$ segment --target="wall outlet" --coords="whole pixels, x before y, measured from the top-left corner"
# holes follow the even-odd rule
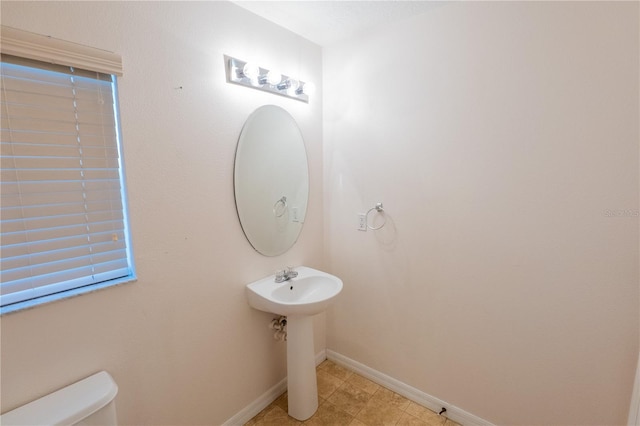
[[[357,229],[360,231],[367,231],[367,215],[365,214],[358,214],[358,225]]]
[[[292,222],[300,222],[299,211],[298,207],[293,207],[292,210]]]

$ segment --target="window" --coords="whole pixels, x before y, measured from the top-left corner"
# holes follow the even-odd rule
[[[10,49],[4,26],[0,78],[1,136],[0,140],[1,178],[0,230],[1,234],[0,301],[3,313],[50,299],[133,279],[134,274],[128,230],[122,158],[120,148],[115,74],[86,70],[70,64],[56,65],[39,60],[51,39],[27,33],[27,39],[38,41],[37,55]],[[61,43],[58,39],[56,49],[48,49],[58,64],[70,61],[59,60]],[[24,40],[24,33],[11,29],[14,39]],[[94,68],[90,60],[80,64]],[[73,62],[78,62],[72,51]]]

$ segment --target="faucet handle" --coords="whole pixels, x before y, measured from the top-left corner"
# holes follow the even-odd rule
[[[290,278],[296,277],[298,276],[298,272],[293,270],[294,269],[290,266],[287,266],[287,270],[286,275],[287,276]]]
[[[280,283],[278,282],[283,282],[285,279],[286,270],[277,270],[275,276],[275,282]]]

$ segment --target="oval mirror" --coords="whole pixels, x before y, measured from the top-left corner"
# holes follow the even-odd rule
[[[234,172],[234,186],[237,211],[242,228],[250,244],[260,253],[267,256],[276,256],[285,252],[296,242],[303,225],[307,207],[309,184],[308,166],[304,142],[300,131],[293,117],[282,108],[270,104],[257,109],[249,116],[244,125],[239,138],[236,152]]]

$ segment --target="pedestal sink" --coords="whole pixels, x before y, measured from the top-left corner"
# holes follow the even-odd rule
[[[275,275],[260,280],[247,285],[246,290],[249,305],[256,309],[267,312],[287,316],[287,374],[289,415],[299,420],[306,420],[314,414],[318,406],[312,316],[324,311],[341,291],[344,284],[340,279],[332,275],[307,267],[302,266],[295,269],[299,276],[280,283],[275,282]]]

